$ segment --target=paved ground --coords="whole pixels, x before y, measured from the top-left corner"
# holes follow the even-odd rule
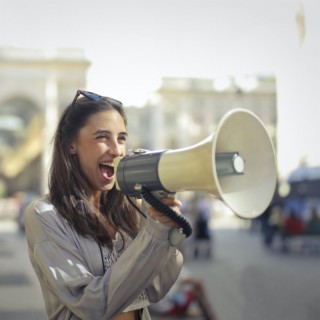
[[[188,257],[186,263],[187,267],[199,278],[203,280],[211,302],[216,312],[218,320],[320,320],[320,256],[304,254],[300,252],[295,252],[284,255],[278,252],[266,250],[261,243],[260,235],[247,230],[227,229],[216,229],[214,233],[214,256],[212,260],[200,259],[196,261]],[[2,228],[0,232],[0,257],[1,261],[0,274],[0,320],[41,320],[46,319],[40,288],[31,268],[28,260],[24,236]]]
[[[24,236],[13,232],[9,226],[10,233],[5,230],[1,230],[0,237],[0,257],[1,261],[0,274],[0,320],[43,320],[47,318],[44,309],[43,301],[39,286],[32,269],[27,256],[26,242]]]
[[[320,255],[310,255],[297,251],[286,254],[264,248],[259,234],[244,230],[216,230],[215,258],[210,264],[197,261],[192,261],[187,264],[197,276],[201,278],[206,285],[210,298],[220,320],[313,320],[320,319]]]

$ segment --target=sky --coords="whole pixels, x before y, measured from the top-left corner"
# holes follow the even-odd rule
[[[244,74],[274,74],[277,79],[279,128],[278,135],[278,143],[279,151],[277,159],[280,175],[285,177],[289,172],[298,166],[301,159],[305,157],[310,166],[320,165],[320,154],[318,143],[320,128],[317,123],[320,115],[320,81],[318,81],[320,74],[320,0],[124,0],[111,1],[105,0],[75,1],[71,0],[0,0],[1,7],[0,18],[0,47],[9,47],[42,49],[49,53],[59,48],[83,48],[91,66],[88,73],[88,90],[117,98],[127,104],[142,102],[148,93],[159,86],[162,77],[184,77],[213,78],[218,76]],[[296,19],[297,11],[304,14],[304,29],[298,25]]]

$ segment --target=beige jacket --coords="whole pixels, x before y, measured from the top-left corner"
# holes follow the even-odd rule
[[[179,275],[183,261],[182,255],[177,249],[170,246],[168,239],[169,228],[157,222],[151,218],[147,219],[137,236],[110,270],[103,274],[103,263],[99,246],[96,242],[91,239],[80,236],[56,210],[46,197],[32,203],[26,210],[25,224],[30,260],[40,283],[49,319],[61,320],[70,319],[100,320],[113,318],[120,313],[145,289],[150,302],[157,302],[164,297]],[[148,310],[144,307],[142,319],[146,320],[151,319]]]

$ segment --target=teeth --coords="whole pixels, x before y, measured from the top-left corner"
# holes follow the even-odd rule
[[[114,163],[101,162],[100,164],[105,166],[114,167]]]

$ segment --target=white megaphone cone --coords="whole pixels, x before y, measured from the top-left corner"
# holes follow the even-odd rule
[[[129,195],[137,195],[142,186],[152,191],[162,190],[169,193],[175,193],[181,191],[201,191],[206,192],[221,200],[237,215],[243,218],[254,218],[263,213],[272,200],[276,185],[276,166],[274,148],[261,120],[250,111],[240,109],[236,109],[227,113],[219,123],[216,132],[211,135],[201,142],[191,147],[173,150],[139,153],[119,159],[116,164],[116,185],[118,189]]]

